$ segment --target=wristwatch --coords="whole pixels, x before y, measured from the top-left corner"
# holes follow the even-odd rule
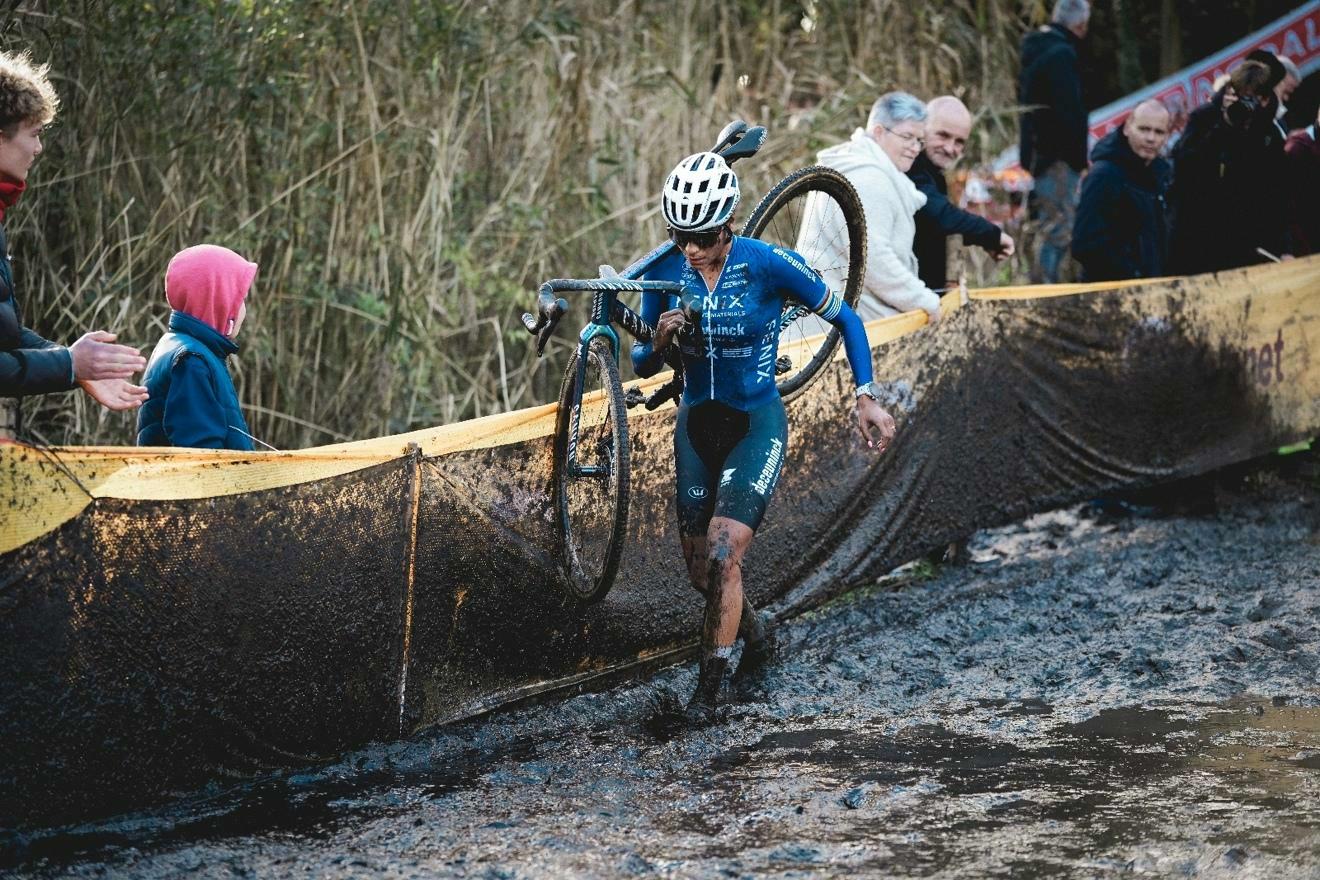
[[[858,399],[864,396],[870,397],[874,401],[879,401],[880,395],[880,387],[873,381],[857,386],[855,394]]]

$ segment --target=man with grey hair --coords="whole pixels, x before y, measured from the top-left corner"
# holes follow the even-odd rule
[[[1018,104],[1031,108],[1020,117],[1020,161],[1036,182],[1029,198],[1030,216],[1038,222],[1043,241],[1038,264],[1032,271],[1033,281],[1058,282],[1061,264],[1069,247],[1080,177],[1087,166],[1088,116],[1083,100],[1077,48],[1086,34],[1091,10],[1087,0],[1057,0],[1051,23],[1027,34],[1022,43]]]
[[[937,290],[949,287],[946,241],[949,236],[958,235],[967,246],[976,245],[986,250],[998,261],[1014,254],[1015,242],[1002,229],[985,218],[959,208],[949,200],[945,173],[953,168],[963,155],[972,128],[972,117],[967,107],[957,97],[946,95],[932,99],[927,105],[925,149],[908,172],[908,176],[927,199],[926,205],[917,213],[914,249],[919,265],[919,275],[926,287]]]
[[[916,212],[926,203],[926,198],[905,175],[924,148],[926,107],[917,97],[897,90],[881,96],[873,106],[865,128],[856,129],[848,142],[818,152],[819,163],[840,171],[855,187],[864,208],[867,237],[867,267],[857,312],[866,319],[923,309],[932,321],[939,319],[940,298],[921,281],[913,248]],[[846,237],[835,234],[843,218],[827,214],[821,202],[809,204],[797,244],[798,251],[815,266],[846,265],[848,260],[833,251],[846,246]],[[833,290],[841,286],[842,278],[830,278],[828,270],[822,273]]]

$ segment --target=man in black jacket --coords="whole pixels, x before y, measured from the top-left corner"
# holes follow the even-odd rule
[[[1051,23],[1025,36],[1022,45],[1018,100],[1021,105],[1035,108],[1020,117],[1020,162],[1035,181],[1028,203],[1032,219],[1038,221],[1043,240],[1038,267],[1032,267],[1033,281],[1058,282],[1062,262],[1068,250],[1076,205],[1078,181],[1087,164],[1088,115],[1083,100],[1077,48],[1087,32],[1091,7],[1086,0],[1056,0]]]
[[[984,218],[960,209],[948,200],[945,175],[963,155],[971,131],[972,118],[966,106],[955,96],[941,96],[927,103],[926,143],[907,175],[928,200],[915,216],[916,227],[913,250],[918,262],[918,275],[927,288],[937,290],[948,289],[946,238],[952,235],[960,235],[965,244],[982,247],[1000,261],[1014,254],[1014,241],[997,226]]]
[[[1083,183],[1072,239],[1072,254],[1082,268],[1082,281],[1101,281],[1157,277],[1166,273],[1168,234],[1165,196],[1172,176],[1172,165],[1159,154],[1170,133],[1171,115],[1160,101],[1150,100],[1137,105],[1120,130],[1112,131],[1098,142],[1091,154],[1093,164]]]
[[[145,399],[146,389],[127,380],[145,367],[145,360],[136,349],[115,343],[115,335],[104,331],[88,332],[68,347],[51,342],[25,326],[17,297],[6,237],[0,224],[0,398],[64,391],[80,387],[101,404],[115,410],[135,408]],[[24,191],[29,169],[42,151],[43,127],[54,119],[59,101],[48,79],[48,67],[33,64],[26,53],[0,52],[0,223]]]
[[[1231,71],[1229,83],[1206,104],[1193,111],[1184,134],[1173,151],[1174,181],[1169,195],[1173,217],[1170,242],[1169,270],[1180,275],[1226,270],[1268,261],[1261,251],[1280,258],[1290,254],[1287,213],[1277,207],[1288,203],[1282,144],[1274,123],[1276,75],[1262,63],[1248,60]]]

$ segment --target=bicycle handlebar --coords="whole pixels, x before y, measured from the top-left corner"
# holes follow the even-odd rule
[[[536,317],[527,312],[522,315],[522,324],[535,337],[538,357],[542,356],[545,347],[559,321],[568,310],[568,301],[555,296],[556,292],[567,291],[616,292],[649,291],[679,294],[683,286],[677,282],[633,280],[619,277],[592,279],[553,279],[542,284],[538,292]]]
[[[611,291],[616,292],[653,291],[678,294],[683,290],[680,282],[656,280],[635,280],[619,277],[612,278],[582,279],[554,279],[541,284],[538,298],[557,292],[566,291]]]

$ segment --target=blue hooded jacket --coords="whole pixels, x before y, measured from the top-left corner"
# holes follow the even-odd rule
[[[140,446],[174,446],[249,451],[254,448],[225,359],[239,350],[237,344],[205,323],[185,313],[172,310],[169,321],[169,331],[156,346],[145,370],[143,382],[151,397],[139,410],[137,442]]]

